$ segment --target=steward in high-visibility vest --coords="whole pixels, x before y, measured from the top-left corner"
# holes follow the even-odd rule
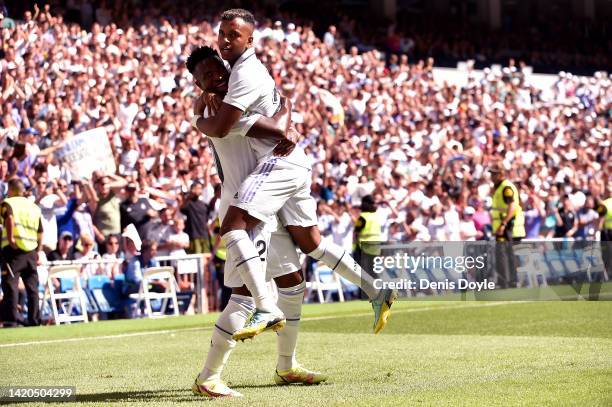
[[[6,210],[8,215],[9,211],[13,221],[12,238],[15,247],[25,252],[30,252],[34,250],[38,247],[38,241],[37,237],[41,216],[41,210],[37,205],[25,197],[20,196],[8,197],[3,201],[3,205],[9,206]],[[8,227],[2,228],[2,236],[1,247],[3,248],[10,245],[8,233],[9,233]]]
[[[24,322],[20,320],[17,310],[19,277],[23,279],[26,290],[28,302],[28,325],[40,325],[38,282],[37,264],[38,258],[38,252],[41,248],[42,233],[41,210],[36,204],[24,197],[25,187],[22,181],[18,177],[8,181],[8,197],[1,204],[0,211],[3,226],[1,243],[2,259],[0,267],[2,280],[1,284],[4,295],[1,306],[1,318],[6,326],[15,326]]]
[[[372,196],[369,195],[362,198],[361,211],[360,215],[355,225],[355,230],[357,234],[357,244],[360,251],[366,254],[375,256],[380,254],[380,249],[378,245],[368,244],[361,244],[365,242],[373,242],[380,243],[382,240],[382,226],[379,217],[376,212],[376,205]]]
[[[607,236],[608,240],[612,240],[612,197],[607,199],[599,202],[597,206],[597,211],[600,217],[601,221],[601,225],[600,229],[602,234],[601,240],[604,240],[604,232]]]
[[[505,172],[502,164],[496,163],[489,168],[494,185],[491,214],[492,218],[492,231],[496,239],[495,250],[495,282],[497,287],[504,288],[518,287],[517,265],[514,255],[512,242],[520,241],[525,235],[524,214],[520,204],[519,190],[509,181],[505,177]]]
[[[600,217],[600,243],[603,262],[608,278],[612,278],[612,196],[602,201],[599,201],[597,205],[597,211]]]
[[[525,237],[525,219],[523,210],[520,204],[520,199],[519,192],[515,185],[504,177],[504,172],[502,166],[495,165],[490,169],[494,183],[494,193],[492,199],[491,218],[492,216],[492,231],[498,240],[519,240]]]

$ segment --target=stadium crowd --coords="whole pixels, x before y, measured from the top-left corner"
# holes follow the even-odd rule
[[[471,79],[465,88],[434,81],[433,59],[413,61],[401,53],[386,55],[375,49],[360,53],[356,47],[346,48],[345,31],[332,25],[320,39],[308,25],[263,20],[255,38],[258,54],[284,94],[294,100],[293,120],[313,165],[313,194],[319,200],[320,227],[328,237],[350,250],[353,243],[353,224],[362,196],[373,195],[384,223],[383,234],[390,240],[470,240],[486,238],[489,233],[492,186],[487,167],[493,161],[502,160],[511,179],[517,182],[526,214],[527,237],[556,237],[595,238],[598,218],[593,199],[612,195],[610,113],[612,90],[609,76],[601,74],[586,78],[560,72],[553,88],[541,90],[531,85],[522,65],[512,62],[502,70],[486,70],[483,80]],[[122,255],[118,247],[122,230],[131,222],[149,247],[155,241],[158,255],[208,251],[219,246],[214,231],[220,183],[206,139],[190,126],[194,98],[198,93],[184,64],[193,46],[215,43],[217,19],[177,23],[152,11],[138,10],[114,24],[111,11],[103,6],[88,13],[87,31],[46,6],[30,12],[1,29],[4,57],[0,62],[0,197],[5,196],[8,179],[19,176],[43,212],[45,253],[50,260]],[[117,173],[94,172],[90,178],[75,177],[54,152],[80,132],[101,127],[107,130]],[[117,274],[118,268],[99,267],[89,272]]]

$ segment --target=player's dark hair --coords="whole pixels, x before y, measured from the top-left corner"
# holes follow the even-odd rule
[[[231,9],[226,11],[222,13],[221,18],[222,21],[231,21],[237,18],[240,18],[247,23],[252,24],[250,25],[255,26],[255,19],[252,13],[247,10],[238,8],[236,9]]]
[[[193,74],[197,65],[201,62],[207,59],[212,58],[220,58],[216,50],[210,47],[206,46],[203,46],[193,49],[186,62],[186,66],[189,72]]]

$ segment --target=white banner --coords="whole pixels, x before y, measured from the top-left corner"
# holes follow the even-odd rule
[[[105,128],[100,127],[95,129],[90,130],[77,134],[65,142],[55,153],[58,159],[70,172],[73,179],[90,178],[93,172],[99,170],[105,173],[115,173],[116,167],[111,148]]]

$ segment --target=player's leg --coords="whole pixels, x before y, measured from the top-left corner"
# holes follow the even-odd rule
[[[245,210],[234,206],[230,206],[223,220],[221,227],[221,233],[223,242],[227,249],[228,254],[231,258],[244,283],[252,294],[257,309],[266,312],[272,312],[277,310],[273,300],[269,295],[265,281],[265,271],[262,267],[259,253],[247,231],[253,230],[260,222],[260,220],[252,216]]]
[[[209,351],[203,368],[193,384],[192,389],[194,393],[200,395],[208,397],[239,397],[243,395],[229,388],[221,379],[222,372],[236,343],[232,336],[234,332],[243,327],[244,323],[251,315],[254,308],[254,304],[247,289],[244,285],[243,287],[233,289],[229,302],[217,320],[213,329]]]
[[[256,262],[261,250],[265,250],[265,245],[260,247],[254,244],[255,239],[250,239],[246,230],[256,224],[263,224],[272,230],[276,229],[276,213],[301,185],[299,180],[309,171],[303,167],[297,167],[283,160],[272,158],[261,163],[257,167],[242,184],[235,199],[224,218],[222,226],[223,239],[230,255],[237,260],[236,264],[245,284],[253,294],[256,305],[256,310],[243,329],[235,333],[234,339],[250,338],[268,329],[276,330],[283,326],[285,322],[284,316],[268,294],[260,263]]]
[[[272,234],[267,260],[267,276],[273,278],[278,288],[278,305],[287,318],[287,323],[284,329],[278,332],[277,340],[278,348],[278,358],[274,378],[275,382],[280,385],[293,383],[316,384],[327,380],[326,376],[318,372],[308,370],[300,365],[296,359],[296,348],[305,287],[305,282],[301,270],[301,265],[293,242],[285,230],[281,230]]]
[[[332,242],[321,240],[316,213],[316,203],[310,195],[310,182],[306,182],[302,189],[286,202],[279,212],[279,217],[294,241],[303,252],[324,263],[338,274],[362,289],[371,300],[374,313],[374,322],[373,329],[375,333],[379,333],[386,325],[390,312],[391,305],[397,297],[397,291],[387,289],[381,290],[374,288],[374,280],[372,276],[360,267],[350,253]]]
[[[287,225],[286,228],[297,246],[305,253],[317,260],[321,261],[341,276],[362,289],[370,299],[375,299],[378,295],[380,291],[374,287],[373,278],[361,268],[359,264],[353,259],[349,252],[332,242],[322,240],[318,226],[303,226]]]

